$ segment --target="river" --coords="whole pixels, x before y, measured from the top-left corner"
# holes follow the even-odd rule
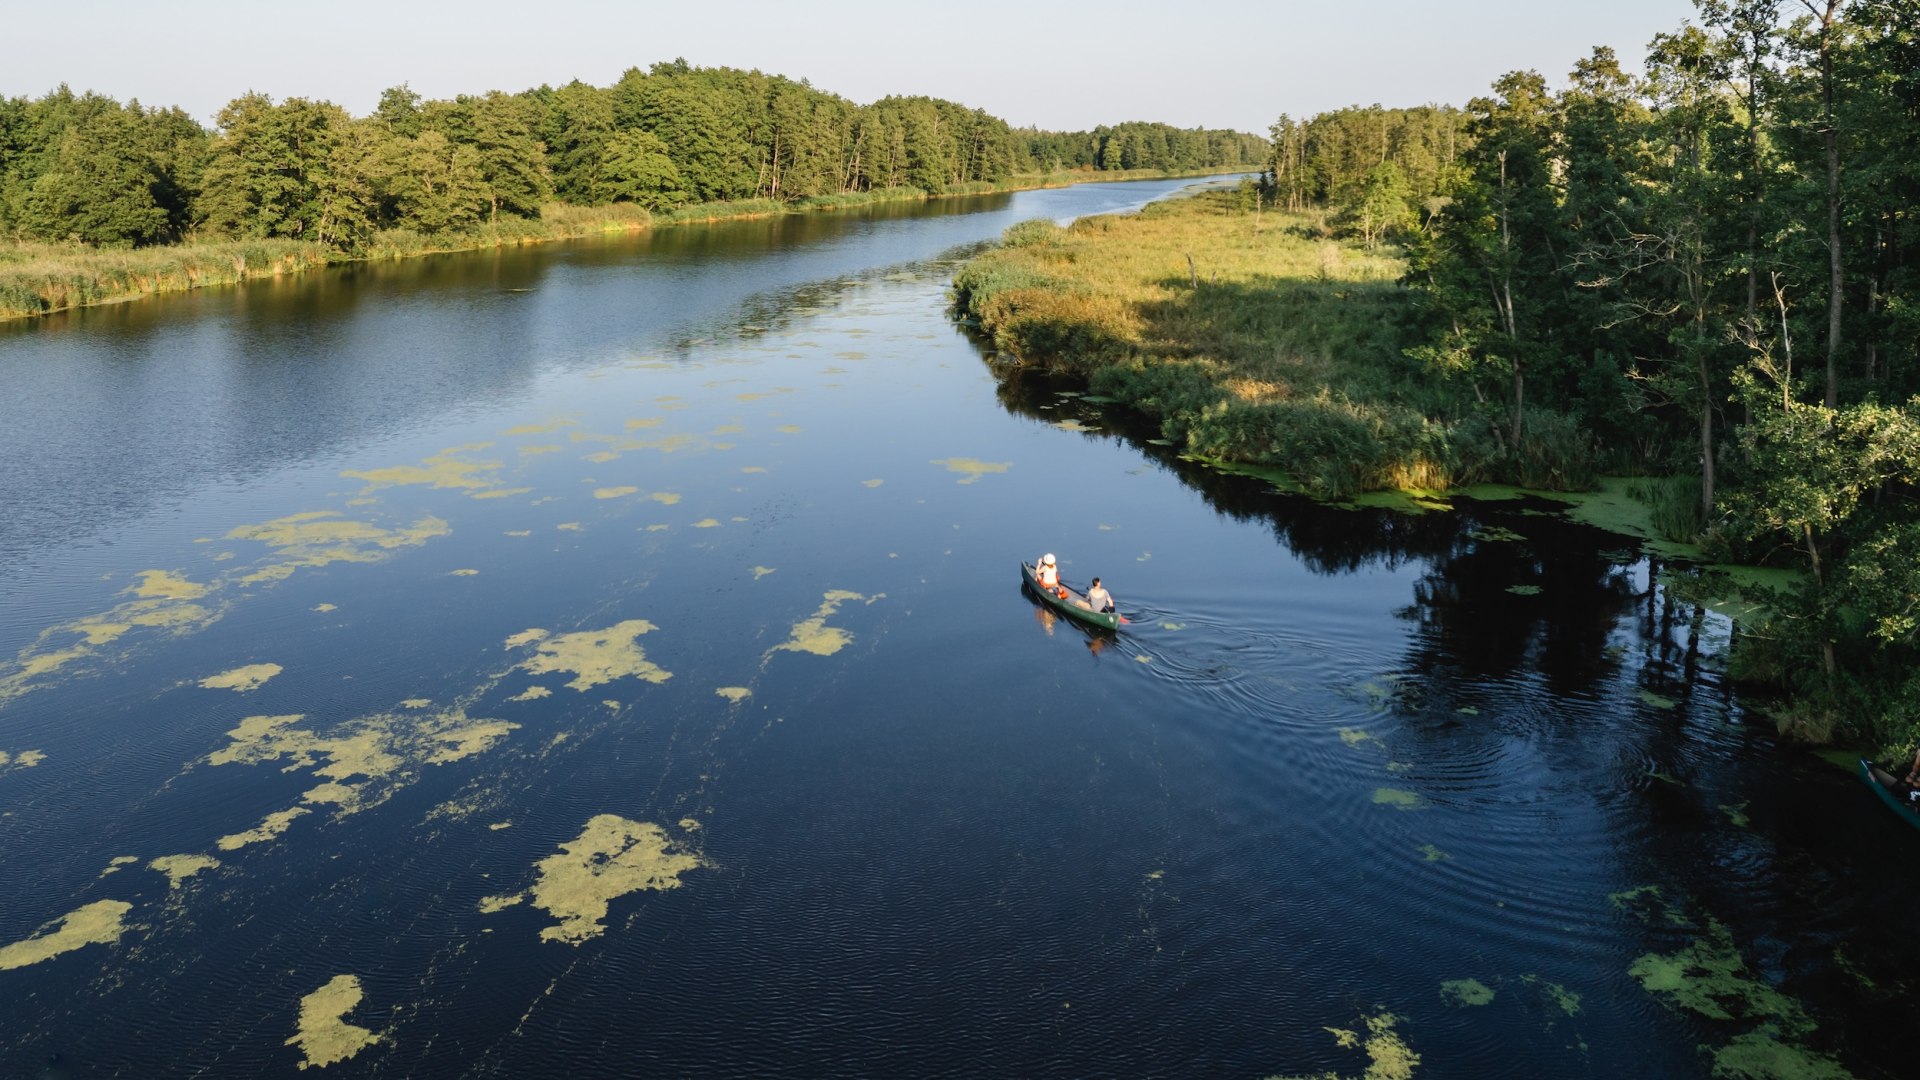
[[[1427,513],[1327,507],[1178,459],[1134,419],[1038,376],[1000,385],[943,300],[956,260],[1015,221],[1132,209],[1183,188],[1175,181],[1114,184],[660,230],[650,234],[345,269],[0,324],[0,931],[0,1076],[206,1075],[567,1076],[1895,1076],[1911,1015],[1920,842],[1842,768],[1782,745],[1724,676],[1731,623],[1668,592],[1669,566],[1534,499],[1470,501]],[[1069,581],[1102,575],[1132,623],[1116,637],[1057,622],[1020,591],[1017,562],[1056,551]]]

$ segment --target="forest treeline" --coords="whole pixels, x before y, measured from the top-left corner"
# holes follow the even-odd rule
[[[1673,476],[1647,489],[1663,531],[1727,558],[1799,566],[1807,586],[1775,601],[1771,626],[1738,651],[1742,671],[1780,676],[1802,691],[1798,728],[1819,738],[1837,721],[1909,745],[1920,732],[1920,245],[1920,4],[1910,0],[1696,0],[1696,18],[1650,43],[1641,74],[1632,74],[1604,47],[1579,62],[1558,89],[1534,72],[1509,73],[1463,110],[1351,110],[1276,127],[1266,190],[1273,199],[1325,198],[1346,230],[1369,244],[1390,236],[1405,246],[1413,313],[1405,350],[1411,364],[1471,389],[1475,423],[1497,454],[1577,483],[1601,469]]]
[[[1535,71],[1512,72],[1463,107],[1353,108],[1275,123],[1264,178],[1242,192],[1238,220],[1204,209],[1124,227],[1130,244],[1161,243],[1169,260],[1136,282],[1133,307],[1111,310],[1072,266],[1111,258],[1094,227],[1022,233],[956,280],[962,307],[1017,353],[1073,359],[1099,392],[1145,408],[1174,440],[1205,456],[1268,464],[1322,493],[1495,479],[1563,489],[1589,488],[1602,473],[1628,474],[1665,538],[1698,544],[1710,558],[1799,569],[1805,586],[1771,597],[1765,626],[1743,626],[1735,672],[1784,682],[1797,691],[1783,721],[1802,736],[1822,740],[1838,727],[1890,747],[1920,739],[1920,154],[1920,0],[1697,0],[1694,18],[1651,42],[1637,74],[1605,47],[1580,60],[1557,87]],[[1282,231],[1324,239],[1320,260],[1269,239],[1256,272],[1246,229],[1260,230],[1259,207],[1282,210]],[[1357,270],[1379,255],[1403,260],[1397,287]],[[1328,324],[1315,335],[1296,330],[1301,317]],[[1379,322],[1399,325],[1396,341],[1373,332]]]
[[[1048,169],[1202,170],[1264,162],[1267,140],[1253,135],[1132,123],[1075,134],[1016,129],[984,111],[929,97],[888,97],[864,106],[782,76],[673,61],[629,70],[609,88],[582,83],[426,101],[404,85],[386,90],[371,115],[356,118],[330,102],[249,93],[231,100],[210,130],[177,108],[154,108],[61,87],[37,99],[0,99],[0,238],[135,248],[182,241],[288,239],[316,241],[342,253],[362,250],[383,229],[434,235],[512,219],[536,219],[553,203],[587,207],[627,204],[655,212],[698,203],[760,199],[786,203],[826,196],[911,189],[931,195],[965,190]]]

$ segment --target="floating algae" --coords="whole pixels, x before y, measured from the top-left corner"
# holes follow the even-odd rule
[[[42,926],[36,934],[24,940],[0,946],[0,970],[11,970],[38,963],[91,944],[114,944],[127,929],[123,920],[132,907],[130,903],[114,900],[101,900],[83,906],[51,923]]]
[[[1352,1029],[1324,1028],[1333,1035],[1339,1047],[1365,1049],[1370,1064],[1357,1080],[1410,1080],[1421,1059],[1394,1030],[1400,1018],[1390,1013],[1383,1012],[1375,1016],[1364,1018],[1366,1029],[1365,1037]],[[1311,1078],[1290,1078],[1276,1077],[1272,1080],[1344,1080],[1337,1074],[1330,1072]]]
[[[50,627],[40,633],[33,643],[20,650],[9,671],[0,666],[0,705],[22,696],[76,662],[96,656],[98,648],[114,642],[137,628],[155,629],[179,636],[207,626],[220,617],[221,609],[197,603],[215,589],[161,570],[140,571],[139,582],[122,592],[134,597],[104,611]]]
[[[329,613],[337,610],[337,606],[333,604],[324,602],[314,606],[311,610],[322,613]]]
[[[1369,732],[1355,728],[1338,728],[1336,732],[1342,743],[1349,747],[1358,747],[1370,744],[1385,748],[1385,744],[1381,739]]]
[[[691,527],[704,529],[709,528],[716,528],[721,526],[721,522],[716,519],[711,517],[707,517],[693,523]]]
[[[1439,991],[1442,1000],[1456,1007],[1484,1006],[1492,1002],[1495,996],[1495,992],[1477,980],[1469,979],[1442,981]]]
[[[168,876],[170,889],[179,889],[186,880],[203,871],[217,868],[220,864],[218,860],[210,856],[187,854],[177,854],[151,859],[147,867]]]
[[[210,588],[162,570],[149,570],[140,572],[141,582],[130,590],[140,599],[188,600],[200,599],[206,595]]]
[[[714,693],[736,704],[753,694],[751,690],[745,687],[730,686],[717,688]]]
[[[637,418],[625,420],[624,429],[630,431],[656,427],[664,422],[663,418],[655,417],[651,418]]]
[[[32,768],[46,759],[46,755],[38,750],[26,750],[15,753],[0,750],[0,774],[20,769]]]
[[[666,682],[672,675],[646,659],[644,652],[637,644],[637,638],[656,629],[649,621],[636,619],[624,621],[606,629],[548,636],[543,630],[537,638],[529,638],[530,630],[508,639],[509,647],[537,640],[536,654],[518,666],[532,674],[569,672],[577,676],[565,685],[581,692],[629,675],[656,684]]]
[[[226,539],[258,541],[270,547],[278,559],[239,579],[242,584],[282,580],[302,568],[319,567],[339,562],[356,563],[376,563],[398,548],[422,545],[431,539],[448,535],[451,530],[446,521],[430,515],[405,528],[385,529],[368,523],[344,518],[335,511],[316,511],[292,515],[259,524],[237,527],[226,534]]]
[[[520,702],[539,700],[550,696],[551,692],[546,686],[532,685],[520,693],[508,699],[509,701]]]
[[[863,486],[872,489],[877,488],[883,485],[884,480],[879,478],[865,480],[861,482]]]
[[[327,781],[301,794],[302,802],[320,805],[332,805],[338,807],[341,815],[350,814],[364,808],[363,798],[364,786]]]
[[[870,604],[885,594],[877,594],[870,598],[849,590],[832,590],[824,594],[823,602],[813,616],[795,624],[787,641],[773,647],[769,652],[778,651],[803,652],[821,656],[830,656],[839,651],[852,641],[852,635],[843,629],[827,626],[826,620],[835,614],[844,602],[862,600]]]
[[[1455,856],[1429,843],[1421,846],[1420,850],[1426,862],[1451,861]]]
[[[411,709],[422,709],[432,704],[431,699],[425,698],[410,698],[401,700],[399,703],[401,707]]]
[[[138,856],[118,856],[110,859],[108,866],[103,869],[99,877],[103,878],[117,872],[125,866],[134,864],[140,861]]]
[[[556,529],[562,531],[580,531],[582,527],[580,522],[566,522],[556,525]]]
[[[1426,810],[1428,804],[1419,794],[1409,791],[1384,787],[1373,790],[1372,800],[1374,804],[1390,806],[1402,811]]]
[[[1648,690],[1643,689],[1637,692],[1640,700],[1649,706],[1660,709],[1671,709],[1677,707],[1680,703],[1675,699],[1658,694]]]
[[[198,684],[204,688],[233,690],[237,692],[248,692],[256,689],[283,671],[279,664],[263,663],[244,666],[202,679]]]
[[[304,1056],[298,1068],[323,1067],[351,1058],[367,1047],[382,1041],[386,1036],[346,1022],[345,1017],[357,1007],[363,998],[363,991],[356,976],[341,974],[301,999],[296,1035],[286,1039],[283,1045],[298,1046]]]
[[[677,849],[660,825],[629,820],[610,813],[591,818],[578,838],[559,845],[560,852],[534,863],[537,879],[526,895],[487,897],[480,902],[482,912],[495,911],[525,898],[560,920],[541,931],[541,939],[576,944],[603,933],[610,900],[644,889],[661,890],[679,887],[681,874],[705,865],[696,855]]]
[[[803,431],[801,427],[791,424],[786,424],[775,429],[782,434],[797,434]]]
[[[209,765],[286,763],[283,770],[309,768],[323,780],[342,782],[355,777],[380,783],[377,788],[321,785],[302,797],[308,802],[337,804],[347,813],[384,800],[396,787],[411,780],[421,766],[451,763],[488,750],[519,726],[502,720],[469,718],[460,706],[434,712],[384,713],[359,718],[342,725],[335,733],[324,735],[295,726],[304,718],[301,714],[246,717],[229,734],[230,744],[206,758]],[[261,828],[221,839],[221,847],[229,849],[275,836],[306,810],[296,807],[286,817],[270,816]]]
[[[719,435],[740,434],[745,433],[746,429],[743,425],[730,423],[717,426],[708,434],[717,436]]]
[[[679,503],[682,498],[681,494],[673,492],[656,492],[648,494],[648,498],[663,505],[671,506]]]
[[[619,498],[629,495],[635,494],[640,490],[636,486],[612,486],[608,487],[596,488],[592,494],[595,499],[603,500]]]
[[[498,474],[504,463],[492,460],[473,460],[456,456],[486,449],[493,444],[482,442],[448,448],[426,458],[419,464],[368,470],[347,470],[340,473],[343,477],[366,481],[362,495],[390,487],[423,485],[439,489],[456,489],[472,494],[500,489]]]
[[[548,636],[548,631],[538,628],[531,628],[505,638],[504,648],[516,648],[542,639]]]
[[[1545,1001],[1568,1016],[1578,1015],[1581,1007],[1581,995],[1567,989],[1560,984],[1542,979],[1537,974],[1527,974],[1520,977],[1522,982],[1537,989]]]
[[[776,572],[774,568],[755,565],[750,571],[756,581],[765,576]]]
[[[1673,953],[1649,953],[1636,959],[1627,971],[1647,991],[1674,1007],[1717,1021],[1751,1023],[1755,1026],[1714,1050],[1714,1076],[1761,1078],[1817,1078],[1837,1080],[1851,1076],[1838,1062],[1801,1044],[1818,1026],[1800,1001],[1780,991],[1749,968],[1726,926],[1708,916],[1703,933],[1689,945]],[[1689,926],[1689,921],[1662,903],[1657,890],[1643,889],[1616,895],[1616,902],[1625,907],[1624,899],[1651,898],[1645,910],[1633,909],[1645,919],[1664,909],[1667,923]]]
[[[222,851],[232,851],[252,844],[270,841],[285,833],[294,820],[311,812],[306,808],[295,807],[268,814],[259,825],[250,830],[223,836],[216,840],[216,846]]]
[[[578,426],[579,420],[571,418],[557,418],[544,423],[517,425],[506,430],[502,433],[507,436],[519,436],[550,433],[566,428]]]
[[[944,459],[934,459],[929,463],[942,466],[952,473],[960,474],[963,478],[956,482],[964,485],[976,483],[982,476],[990,474],[1004,474],[1010,469],[1012,462],[988,462],[973,458],[956,457]]]
[[[504,535],[511,537],[520,538],[530,537],[532,534],[531,530],[511,530],[504,532]]]
[[[1749,803],[1743,802],[1738,804],[1719,804],[1718,808],[1734,826],[1742,828],[1748,827],[1750,820],[1746,810]]]
[[[1511,594],[1525,596],[1531,596],[1541,594],[1543,590],[1541,586],[1522,584],[1508,587],[1505,591]]]
[[[560,452],[565,448],[555,443],[519,447],[518,453],[523,456],[535,456]]]
[[[769,471],[766,467],[758,466],[745,466],[740,468],[740,472],[744,474],[764,474]]]

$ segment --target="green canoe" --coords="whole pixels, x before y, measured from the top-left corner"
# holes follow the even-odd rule
[[[1090,626],[1102,629],[1117,630],[1121,620],[1117,613],[1104,613],[1093,611],[1083,594],[1068,587],[1064,598],[1041,587],[1034,566],[1023,561],[1021,565],[1022,578],[1027,587],[1048,606],[1071,618]]]
[[[1862,778],[1894,812],[1910,825],[1920,829],[1920,804],[1909,800],[1910,789],[1893,774],[1864,758],[1860,762],[1860,773]]]

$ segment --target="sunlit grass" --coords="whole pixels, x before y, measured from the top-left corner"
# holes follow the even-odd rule
[[[1390,250],[1371,252],[1333,240],[1320,216],[1256,213],[1231,191],[1152,205],[1140,214],[1088,218],[1064,229],[1047,222],[1027,222],[1009,229],[1003,246],[969,263],[955,279],[956,302],[1001,348],[1022,360],[1085,375],[1096,393],[1130,404],[1161,421],[1164,435],[1198,457],[1281,466],[1306,489],[1334,497],[1372,489],[1438,489],[1479,478],[1490,450],[1466,433],[1464,392],[1404,357],[1395,330],[1406,295],[1397,283],[1405,267]]]

